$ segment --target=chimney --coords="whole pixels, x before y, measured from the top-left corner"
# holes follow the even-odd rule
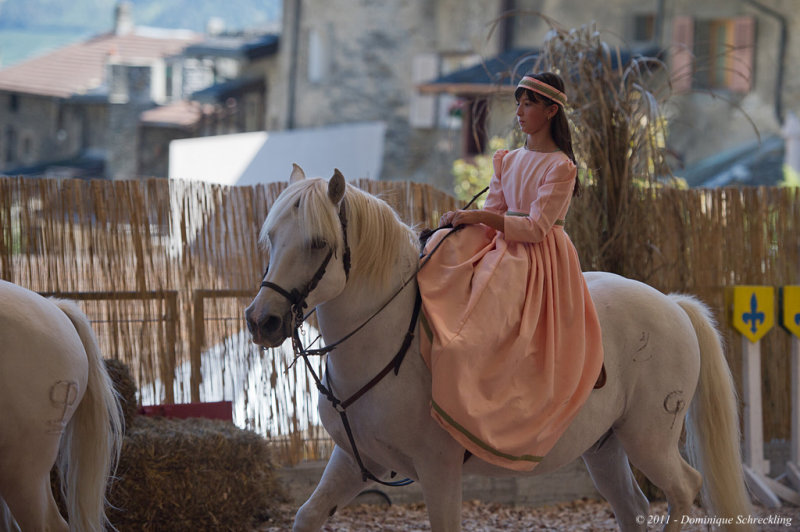
[[[119,36],[131,34],[134,28],[134,23],[132,13],[132,6],[130,2],[126,1],[118,2],[115,8],[114,34]]]
[[[221,35],[225,30],[225,23],[223,19],[219,17],[210,17],[206,25],[206,32],[208,36],[213,37],[217,37]]]

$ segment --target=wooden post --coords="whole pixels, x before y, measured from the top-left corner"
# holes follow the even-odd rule
[[[774,323],[774,288],[765,286],[735,286],[733,290],[732,326],[742,334],[742,381],[744,408],[744,440],[743,457],[745,477],[751,491],[762,504],[771,508],[780,507],[780,501],[775,491],[777,483],[768,477],[770,465],[764,458],[760,339],[771,329]]]
[[[765,475],[769,474],[770,466],[769,461],[764,458],[763,435],[763,416],[761,378],[761,365],[760,342],[751,342],[747,337],[742,337],[742,369],[743,379],[744,423],[745,445],[743,455],[743,460],[746,465],[755,472]]]
[[[162,364],[162,377],[165,387],[165,404],[174,404],[175,375],[177,362],[176,351],[178,320],[178,315],[177,292],[172,291],[165,294],[165,321],[166,347],[167,351]]]
[[[791,442],[790,453],[786,471],[787,477],[793,487],[800,493],[800,286],[782,286],[780,293],[780,324],[792,336],[791,343],[791,365],[790,369],[791,387]]]
[[[195,290],[192,295],[193,309],[192,334],[190,342],[190,388],[191,400],[193,403],[200,402],[200,385],[202,381],[202,359],[201,361],[202,349],[205,343],[204,310],[204,296],[201,290]]]
[[[795,489],[800,492],[800,338],[793,336],[791,345],[791,445],[789,461],[787,463],[787,477]]]

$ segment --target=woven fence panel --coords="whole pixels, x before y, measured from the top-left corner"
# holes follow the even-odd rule
[[[196,353],[201,372],[194,387],[202,401],[233,400],[237,424],[255,429],[279,442],[285,462],[324,457],[330,446],[316,422],[316,396],[307,374],[286,348],[261,351],[250,343],[244,327],[243,310],[255,294],[267,260],[256,239],[269,208],[286,185],[276,183],[247,187],[228,187],[195,182],[158,180],[124,181],[38,180],[0,177],[0,278],[46,293],[110,293],[107,299],[79,298],[94,324],[104,352],[129,364],[139,386],[141,400],[147,404],[167,401],[186,402],[193,399],[191,353]],[[728,360],[738,384],[741,380],[741,338],[729,327],[728,291],[736,283],[778,286],[800,284],[800,202],[797,188],[728,188],[705,190],[639,190],[626,219],[625,254],[620,273],[647,283],[663,291],[696,294],[713,308],[726,340]],[[789,437],[789,335],[777,328],[762,341],[765,440]],[[429,186],[416,183],[360,180],[353,184],[388,201],[404,221],[420,228],[433,226],[443,212],[455,208],[455,199]],[[597,207],[585,195],[573,201],[566,227],[578,249],[584,269],[591,270],[603,245],[603,228],[598,224]]]

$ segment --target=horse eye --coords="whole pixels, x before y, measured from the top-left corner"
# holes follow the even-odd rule
[[[312,238],[310,245],[311,249],[313,249],[317,250],[325,248],[327,245],[326,241],[320,238],[314,238],[313,240]]]

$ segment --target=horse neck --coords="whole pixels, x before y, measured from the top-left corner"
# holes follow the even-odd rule
[[[339,385],[347,386],[347,381],[360,382],[366,374],[374,374],[382,369],[395,354],[401,343],[401,337],[406,333],[417,291],[416,279],[412,280],[398,293],[403,284],[415,275],[418,260],[415,249],[395,262],[391,277],[392,282],[383,287],[378,288],[357,276],[351,276],[341,295],[317,307],[318,319],[324,340],[328,344],[338,341],[368,320],[367,324],[329,355],[328,366],[333,376],[333,381]]]

